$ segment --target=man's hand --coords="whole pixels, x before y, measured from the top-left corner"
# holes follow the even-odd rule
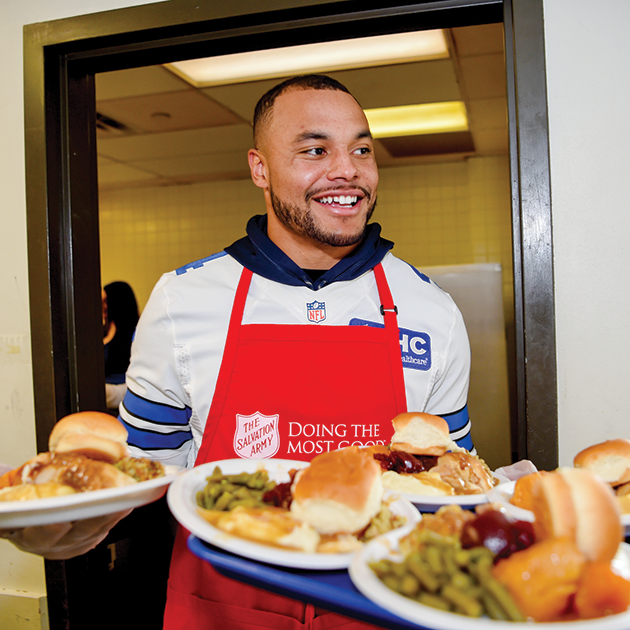
[[[64,560],[81,555],[92,549],[105,538],[111,529],[133,510],[127,510],[114,514],[66,523],[33,526],[19,529],[0,529],[0,537],[9,541],[22,551],[38,555],[50,560]]]

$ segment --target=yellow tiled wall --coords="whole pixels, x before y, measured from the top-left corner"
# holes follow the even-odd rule
[[[509,167],[507,157],[487,157],[447,163],[381,169],[378,206],[374,217],[383,227],[383,235],[396,243],[394,253],[417,267],[486,262],[499,262],[503,265],[506,323],[512,322],[512,278]],[[264,212],[262,192],[248,180],[243,180],[158,188],[144,188],[100,192],[102,284],[124,279],[134,287],[141,309],[146,302],[153,286],[161,274],[221,250],[244,234],[245,224],[250,216]]]

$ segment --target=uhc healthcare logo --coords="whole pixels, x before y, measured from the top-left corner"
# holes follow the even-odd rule
[[[402,361],[404,367],[424,371],[430,370],[431,366],[431,341],[430,336],[426,333],[418,332],[403,328],[399,328]],[[356,318],[350,320],[349,325],[364,326],[369,326],[383,328],[384,324]]]

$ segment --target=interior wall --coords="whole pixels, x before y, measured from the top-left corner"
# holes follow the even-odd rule
[[[553,232],[558,381],[559,445],[560,465],[571,465],[575,454],[590,444],[617,437],[630,438],[628,415],[630,396],[628,361],[630,354],[630,293],[627,276],[630,217],[627,186],[629,163],[630,127],[626,122],[630,75],[627,61],[630,56],[630,4],[625,0],[602,0],[596,3],[586,0],[544,0],[545,38],[553,212]]]

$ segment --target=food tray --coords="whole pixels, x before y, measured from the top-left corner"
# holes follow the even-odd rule
[[[211,564],[220,573],[228,577],[295,599],[308,602],[334,612],[392,630],[421,630],[423,626],[404,620],[390,613],[372,602],[360,593],[353,584],[346,570],[319,571],[294,569],[274,566],[250,560],[221,550],[192,535],[188,539],[188,547],[193,554]]]

